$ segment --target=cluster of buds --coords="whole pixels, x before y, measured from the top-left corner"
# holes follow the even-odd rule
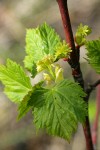
[[[63,70],[60,66],[59,64],[55,64],[57,65],[52,65],[52,71],[54,74],[54,76],[51,76],[53,75],[49,73],[49,74],[47,73],[43,73],[44,80],[45,80],[47,85],[49,85],[53,83],[54,81],[55,83],[59,82],[64,79],[63,74]],[[54,78],[53,79],[53,77],[54,77]]]
[[[56,48],[55,56],[55,60],[62,58],[65,58],[63,57],[68,58],[70,54],[71,51],[72,53],[72,51],[69,45],[65,43],[67,42],[63,41],[61,44],[60,42]]]
[[[40,72],[48,68],[54,61],[53,56],[51,55],[46,55],[46,57],[45,57],[41,60],[37,62],[37,72]]]

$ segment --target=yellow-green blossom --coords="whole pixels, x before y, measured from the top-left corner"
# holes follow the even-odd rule
[[[37,72],[40,72],[48,68],[49,68],[50,65],[54,62],[54,58],[50,55],[46,55],[43,59],[37,62]]]
[[[64,79],[63,74],[63,70],[60,66],[60,65],[57,64],[55,68],[55,73],[56,77],[55,82],[58,82]]]
[[[56,48],[55,56],[55,60],[58,59],[66,57],[69,57],[70,52],[72,51],[68,44],[67,45],[65,41],[63,41],[63,42],[58,44]]]
[[[49,74],[45,73],[43,73],[43,77],[46,82],[47,86],[48,85],[52,82],[52,79]]]

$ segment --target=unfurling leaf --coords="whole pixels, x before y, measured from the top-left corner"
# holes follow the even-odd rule
[[[32,88],[29,77],[26,75],[22,67],[16,63],[9,59],[8,58],[6,66],[2,65],[0,65],[0,79],[5,86],[5,93],[8,97],[10,99],[14,102],[18,103],[22,101],[23,99],[28,93],[29,92],[33,89]]]
[[[43,69],[40,65],[39,65],[41,61],[42,63],[44,59],[49,56],[53,58],[53,62],[57,61],[59,59],[64,57],[68,57],[71,50],[69,46],[65,42],[61,42],[61,40],[59,36],[50,26],[45,23],[44,24],[40,26],[35,29],[29,29],[27,30],[26,39],[26,52],[27,56],[25,58],[24,63],[26,68],[32,73],[32,69],[36,74],[36,67],[34,67],[34,64],[36,64],[38,72],[39,71]]]
[[[60,42],[60,38],[54,30],[55,29],[53,29],[45,23],[44,24],[40,26],[35,29],[29,29],[27,30],[26,39],[26,52],[27,56],[26,56],[24,61],[26,68],[31,71],[32,67],[32,64],[35,63],[35,64],[39,61],[40,61],[47,55],[52,55],[54,54],[56,45]],[[31,57],[30,61],[27,61],[27,57]],[[28,64],[31,64],[30,68],[29,66],[28,68]]]
[[[31,104],[33,107],[34,123],[35,123],[37,129],[44,129],[51,135],[59,136],[70,141],[72,134],[76,131],[78,123],[79,122],[84,123],[85,119],[85,117],[87,114],[87,106],[83,99],[83,98],[85,95],[80,86],[76,83],[74,83],[68,80],[62,80],[62,81],[58,83],[51,88],[45,89],[44,87],[44,90],[42,89],[37,90],[37,92],[33,94],[30,100],[32,104]]]
[[[90,64],[96,71],[96,72],[100,74],[100,39],[98,40],[90,41],[86,42],[86,43],[87,54],[88,60]]]

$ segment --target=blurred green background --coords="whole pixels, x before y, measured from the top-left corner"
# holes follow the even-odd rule
[[[56,0],[28,0],[30,1],[24,0],[0,0],[0,64],[5,63],[7,58],[10,58],[19,63],[23,66],[23,59],[25,55],[25,39],[26,29],[36,27],[40,24],[46,22],[55,28],[55,29],[63,39],[65,38],[62,25],[61,18]],[[0,83],[0,150],[77,150],[80,146],[80,150],[85,150],[85,142],[82,128],[79,124],[79,128],[77,134],[73,136],[71,143],[69,144],[65,141],[63,139],[50,137],[46,133],[42,133],[42,132],[38,135],[36,135],[34,126],[32,123],[32,118],[31,113],[28,113],[26,117],[24,117],[21,121],[17,122],[16,120],[17,114],[17,107],[11,102],[6,97],[3,92],[3,87]],[[81,23],[89,25],[93,31],[89,38],[90,39],[95,39],[100,37],[100,0],[68,0],[69,6],[70,14],[73,30],[74,34],[75,33],[77,26]],[[86,58],[85,53],[85,49],[83,46],[81,49],[81,61],[82,71],[84,74],[85,83],[86,85],[90,83],[95,81],[98,77],[88,64],[84,58]],[[90,119],[92,123],[95,113],[95,101],[94,103],[96,93],[93,92],[90,103]],[[72,78],[71,73],[70,67],[66,63],[61,60],[59,63],[62,65],[65,70],[64,75],[68,77],[68,78]],[[38,78],[35,79],[38,80]]]

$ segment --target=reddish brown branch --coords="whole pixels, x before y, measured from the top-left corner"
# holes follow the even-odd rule
[[[73,34],[70,21],[68,9],[67,4],[67,0],[57,0],[59,7],[62,19],[65,32],[66,39],[67,43],[69,43],[70,46],[72,50],[73,50],[71,54],[71,58],[73,58],[73,63],[76,64],[77,62],[76,55],[76,51],[74,41]]]
[[[77,82],[83,87],[84,87],[84,83],[80,67],[79,59],[77,54],[77,50],[76,50],[74,41],[72,29],[69,15],[67,3],[67,0],[57,0],[59,7],[62,19],[64,29],[65,33],[66,40],[67,42],[70,46],[72,50],[71,55],[70,53],[70,58],[68,62],[70,65],[72,69],[72,74],[75,81],[76,82]]]
[[[68,8],[67,4],[67,0],[57,0],[59,7],[61,15],[64,28],[66,38],[67,44],[68,42],[72,50],[69,61],[68,61],[72,69],[72,74],[76,83],[77,81],[81,86],[83,89],[84,91],[84,82],[81,71],[80,67],[79,58],[79,53],[77,57],[77,48],[76,50],[75,45],[73,35],[72,29],[69,16]],[[86,142],[87,150],[94,150],[93,147],[91,135],[90,128],[89,119],[87,115],[86,120],[84,127],[83,127],[86,140]],[[88,102],[87,96],[84,100],[86,100]]]
[[[87,115],[86,119],[85,124],[83,127],[85,137],[86,141],[86,144],[87,150],[94,150],[91,136],[91,132],[90,128],[89,117]]]

